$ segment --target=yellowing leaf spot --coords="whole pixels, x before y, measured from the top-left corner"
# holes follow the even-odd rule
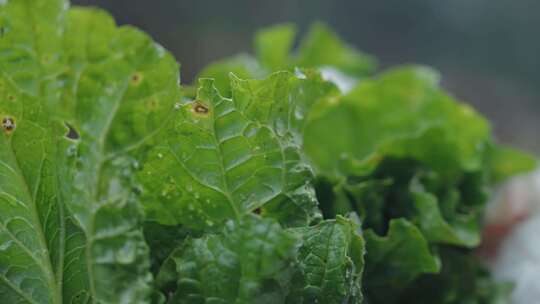
[[[143,75],[141,73],[137,72],[133,74],[130,81],[131,85],[136,86],[140,85],[142,83],[143,79]]]
[[[155,99],[153,98],[148,101],[148,107],[150,110],[154,110],[158,108],[158,101]]]

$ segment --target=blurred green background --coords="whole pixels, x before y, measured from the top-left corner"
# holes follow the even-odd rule
[[[75,0],[73,4],[98,6],[104,8],[114,15],[118,23],[135,25],[148,33],[157,41],[173,53],[182,66],[181,73],[184,82],[191,82],[198,71],[210,61],[241,52],[252,52],[251,39],[256,29],[277,23],[290,22],[297,24],[302,34],[313,21],[323,21],[329,25],[351,44],[378,57],[381,69],[397,64],[419,63],[433,66],[443,73],[443,84],[456,97],[471,104],[491,120],[497,137],[502,141],[540,154],[540,142],[536,133],[540,128],[540,28],[540,0],[456,0],[448,1],[410,0],[406,1],[392,0],[375,1],[353,0],[331,1],[303,0],[235,0],[231,1],[185,0]]]

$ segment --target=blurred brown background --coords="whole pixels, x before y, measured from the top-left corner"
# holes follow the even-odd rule
[[[442,72],[445,86],[459,99],[469,102],[493,121],[495,132],[499,140],[540,154],[540,141],[536,135],[540,127],[540,16],[540,0],[456,0],[448,1],[410,0],[406,1],[392,0],[373,1],[355,0],[328,1],[308,0],[234,0],[230,1],[190,0],[75,0],[74,4],[98,6],[104,8],[114,15],[118,23],[135,25],[148,33],[173,53],[182,65],[183,82],[191,82],[197,71],[206,64],[218,58],[241,52],[251,51],[251,37],[258,28],[281,22],[292,22],[297,24],[303,33],[311,22],[319,20],[329,23],[347,42],[379,58],[381,68],[403,63],[420,63],[434,66]]]

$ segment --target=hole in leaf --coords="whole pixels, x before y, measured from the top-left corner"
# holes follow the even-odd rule
[[[65,137],[71,139],[76,140],[80,138],[80,136],[76,129],[73,126],[66,122],[65,124],[68,129],[68,131]]]

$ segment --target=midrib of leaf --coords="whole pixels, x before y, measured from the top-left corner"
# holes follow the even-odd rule
[[[284,153],[283,144],[280,137],[276,133],[273,128],[269,125],[261,123],[252,119],[245,115],[244,111],[239,110],[234,100],[234,95],[231,99],[225,98],[220,96],[222,103],[224,99],[225,100],[230,100],[234,108],[244,120],[249,121],[250,124],[253,124],[259,128],[265,127],[271,133],[273,138],[279,143],[280,150],[280,154],[283,165],[281,169],[281,181],[283,186],[285,187],[287,178],[286,175],[286,158]],[[221,145],[222,143],[217,140],[216,133],[215,124],[216,120],[214,118],[212,125],[212,132],[214,141],[219,144],[219,149],[220,165],[222,169],[222,173],[224,177],[225,182],[228,183],[225,173],[227,171],[223,165]],[[285,192],[283,188],[281,191],[265,202],[261,202],[260,204],[252,206],[252,207],[246,211],[250,213],[259,208],[266,203],[267,203],[280,194],[284,194],[290,198]],[[256,93],[253,92],[251,87],[249,87],[250,94],[256,97]],[[244,107],[247,110],[253,101],[254,100],[250,100],[249,104]],[[273,107],[274,103],[270,106]],[[236,213],[239,214],[239,211]]]
[[[327,263],[328,265],[328,259],[330,244],[335,228],[338,223],[337,222],[333,222],[331,226],[331,229],[328,235],[325,246],[325,253],[324,260],[320,257],[324,264],[323,273],[320,283],[321,285],[322,286],[326,280],[326,278],[328,270]]]
[[[99,145],[99,157],[97,161],[96,175],[93,189],[95,190],[92,196],[93,203],[99,203],[99,185],[101,180],[103,167],[104,163],[110,158],[105,156],[105,142],[110,130],[113,121],[115,117],[129,85],[129,79],[126,79],[123,84],[122,91],[118,96],[108,117],[105,125],[98,138],[97,144]],[[94,213],[95,209],[91,208],[90,220],[88,221],[89,225],[88,229],[83,229],[86,239],[85,253],[86,259],[86,265],[91,298],[91,302],[95,303],[97,298],[97,293],[95,285],[91,250],[92,249],[94,237],[88,233],[94,231]],[[86,63],[81,68],[76,71],[76,76],[72,94],[75,96],[79,86],[80,78],[86,68],[88,60],[87,51],[90,46],[90,43],[87,35],[84,50],[84,56]],[[81,140],[84,140],[84,134],[81,135]]]
[[[115,102],[112,110],[107,118],[106,124],[101,133],[98,139],[99,151],[100,151],[99,155],[95,185],[94,190],[96,192],[92,195],[94,202],[99,203],[99,188],[98,186],[101,182],[103,166],[107,159],[104,152],[105,148],[105,141],[110,131],[110,128],[118,110],[121,102],[124,98],[125,93],[129,85],[129,79],[126,79],[121,92],[118,96],[119,96]],[[89,278],[89,284],[93,302],[96,302],[97,294],[94,279],[92,256],[91,250],[93,245],[93,236],[88,233],[94,231],[94,223],[95,219],[94,208],[92,208],[89,224],[88,231],[85,231],[87,242],[85,250],[87,270]]]
[[[51,260],[50,259],[50,254],[45,236],[38,213],[34,196],[31,192],[28,183],[25,178],[20,167],[19,162],[14,152],[10,139],[9,146],[9,151],[15,166],[14,170],[20,178],[20,182],[23,186],[26,197],[31,206],[30,207],[31,215],[35,226],[34,228],[38,235],[41,247],[46,255],[44,261],[38,264],[46,274],[47,278],[47,282],[53,292],[54,292],[53,299],[57,304],[62,304],[62,294],[57,285],[55,278]],[[27,247],[15,238],[15,236],[12,236],[23,250],[28,251],[32,259],[37,262],[36,258]],[[39,189],[39,180],[35,187]],[[40,168],[40,177],[41,175],[41,166]],[[45,261],[45,265],[41,264]]]
[[[174,157],[175,161],[180,165],[193,181],[207,188],[222,194],[227,198],[227,196],[222,189],[210,185],[205,183],[198,178],[194,176],[177,155],[174,150],[174,149],[169,145],[167,146],[170,152]],[[233,201],[228,199],[227,202],[230,204],[234,205]],[[204,211],[206,210],[200,210],[208,217],[210,216]]]
[[[96,303],[96,295],[97,295],[93,278],[93,269],[91,263],[91,253],[88,248],[91,247],[92,240],[88,233],[87,233],[86,229],[82,229],[85,236],[86,241],[85,252],[86,263],[86,268],[88,279],[89,286],[90,290],[90,295],[89,300],[92,303]],[[78,90],[80,80],[83,73],[86,68],[87,64],[85,64],[78,69],[74,70],[75,79],[71,94],[75,97]],[[87,39],[86,47],[84,48],[85,54],[84,58],[87,58],[87,53],[86,51],[89,44]],[[91,232],[93,229],[93,217],[92,215],[91,226]],[[101,171],[101,164],[98,170]],[[98,194],[94,194],[93,197],[94,197]],[[96,183],[100,182],[98,180]],[[99,150],[102,151],[102,149]]]
[[[301,207],[290,196],[286,188],[288,178],[287,177],[287,162],[284,148],[285,144],[283,140],[271,126],[272,125],[262,124],[260,123],[248,118],[243,111],[238,111],[244,119],[253,123],[257,125],[258,127],[263,126],[272,133],[273,137],[279,143],[281,160],[283,165],[281,169],[281,180],[283,188],[270,199],[267,202],[278,196],[282,194],[289,198],[289,201],[299,207]],[[287,122],[287,132],[291,132],[290,127],[290,122],[292,117],[288,113]],[[257,96],[255,91],[254,93],[251,86],[248,86],[251,96]],[[261,206],[258,205],[254,206],[248,212],[252,212]],[[294,106],[289,108],[289,113],[294,113],[294,109],[295,103]],[[250,103],[244,108],[248,109],[252,102],[250,99]],[[276,102],[272,102],[271,108],[273,108]],[[270,114],[273,110],[269,110]]]
[[[223,192],[226,197],[228,202],[231,206],[235,213],[237,219],[239,219],[241,215],[239,210],[234,202],[229,188],[229,184],[224,165],[223,156],[222,158],[223,151],[221,147],[221,143],[218,139],[216,135],[216,130],[215,126],[216,120],[214,116],[216,111],[212,111],[212,116],[213,114],[212,121],[212,138],[218,150],[219,163],[220,167],[220,172],[223,177],[224,188]],[[220,104],[224,101],[221,97]],[[215,105],[216,108],[219,105]]]

